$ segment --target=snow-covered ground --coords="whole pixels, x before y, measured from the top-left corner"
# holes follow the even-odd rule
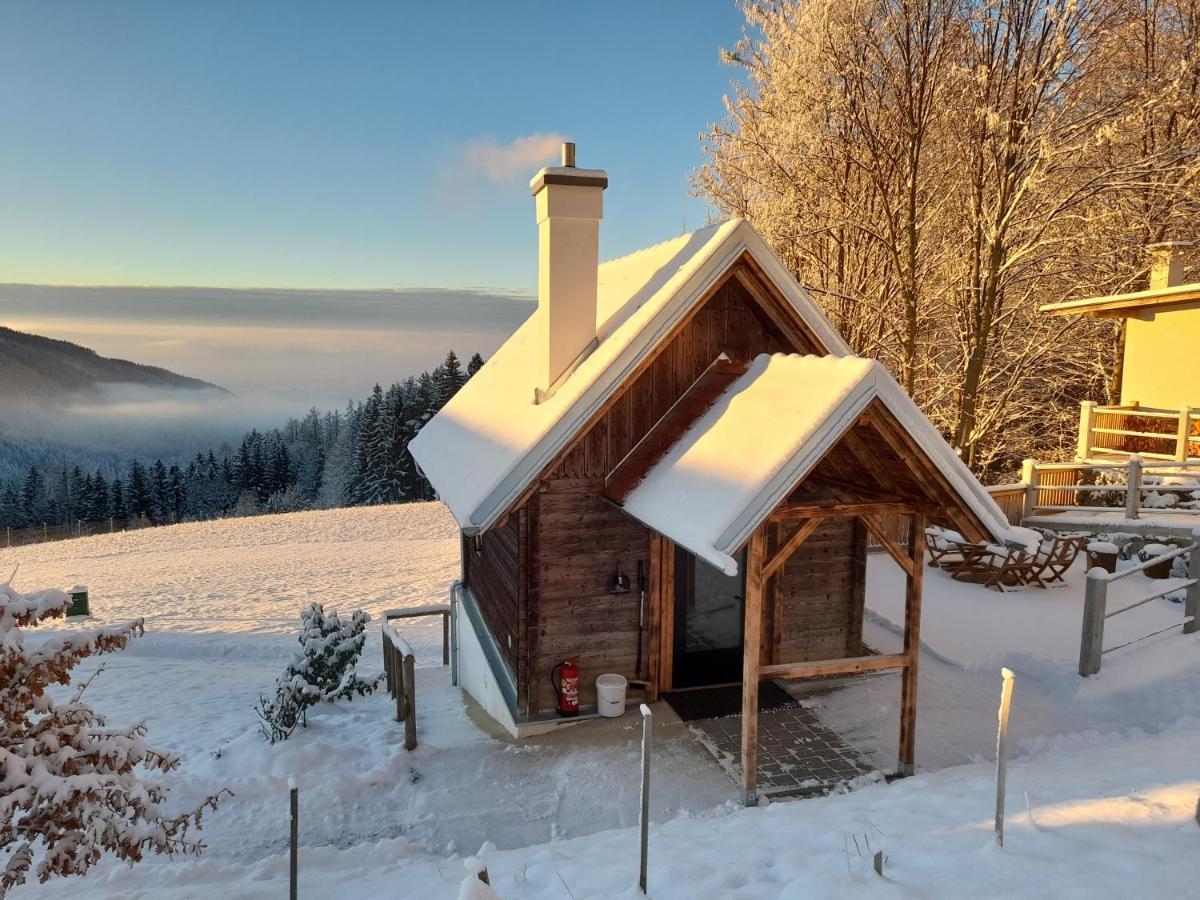
[[[287,778],[295,775],[301,787],[302,894],[308,897],[455,897],[464,873],[460,858],[488,839],[501,848],[486,858],[501,897],[626,897],[636,876],[638,724],[633,715],[515,744],[502,737],[450,685],[440,662],[440,620],[416,620],[405,627],[417,651],[420,746],[407,754],[384,695],[321,708],[289,742],[269,747],[257,732],[253,703],[272,683],[293,647],[298,611],[314,599],[345,612],[440,602],[458,570],[454,523],[438,503],[296,514],[153,529],[0,552],[0,571],[19,563],[17,587],[88,585],[96,622],[145,616],[148,632],[124,653],[101,658],[106,669],[87,696],[117,724],[144,719],[151,743],[183,755],[184,765],[168,777],[180,807],[226,785],[237,795],[204,821],[208,851],[199,860],[149,860],[132,868],[105,862],[85,880],[69,879],[18,890],[14,897],[276,897],[286,890]],[[657,897],[940,896],[982,895],[1184,896],[1200,876],[1195,809],[1199,788],[1200,637],[1172,633],[1105,655],[1101,674],[1085,681],[1076,675],[1082,588],[1081,564],[1066,588],[998,594],[927,572],[916,778],[826,798],[740,810],[732,784],[664,705],[657,706],[650,895]],[[882,674],[811,696],[823,719],[884,766],[894,766],[898,680]],[[1017,671],[1007,846],[999,851],[990,840],[996,702],[1002,663]],[[898,645],[903,579],[891,561],[876,555],[870,565],[868,641],[882,651]],[[1165,599],[1111,620],[1108,646],[1181,620],[1182,607]],[[377,623],[372,625],[362,669],[380,668]],[[866,841],[889,856],[883,881],[871,873]]]

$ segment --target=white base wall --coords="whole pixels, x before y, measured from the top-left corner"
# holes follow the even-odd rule
[[[481,638],[477,635],[471,617],[463,609],[459,599],[456,614],[457,646],[455,651],[459,686],[473,698],[489,716],[514,738],[518,739],[543,734],[580,723],[596,716],[520,723],[515,722],[483,649]]]

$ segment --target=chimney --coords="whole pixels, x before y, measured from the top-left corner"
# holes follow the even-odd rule
[[[1182,284],[1183,274],[1182,262],[1179,252],[1193,246],[1192,241],[1168,241],[1149,245],[1147,249],[1151,255],[1150,278],[1149,290],[1158,290]]]
[[[543,168],[531,181],[539,233],[538,317],[542,340],[547,351],[535,393],[535,402],[540,402],[552,395],[558,386],[595,347],[597,340],[597,281],[599,225],[603,214],[602,194],[608,183],[606,171],[575,168],[575,144],[563,143],[561,166]]]

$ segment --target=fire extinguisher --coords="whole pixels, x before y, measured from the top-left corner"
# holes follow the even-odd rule
[[[558,699],[557,713],[563,717],[577,716],[579,712],[579,696],[580,670],[577,664],[572,660],[567,660],[555,666],[551,672],[552,683]]]

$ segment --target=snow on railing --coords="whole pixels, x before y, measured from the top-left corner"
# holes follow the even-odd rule
[[[1079,674],[1085,677],[1099,672],[1103,654],[1174,629],[1178,625],[1172,625],[1107,649],[1103,648],[1104,624],[1107,619],[1138,607],[1178,590],[1186,589],[1182,634],[1190,634],[1200,629],[1200,542],[1194,542],[1186,546],[1151,558],[1138,565],[1111,574],[1096,566],[1087,572],[1079,665]],[[1188,578],[1165,578],[1162,585],[1152,593],[1140,595],[1135,601],[1121,608],[1110,612],[1106,610],[1109,586],[1122,579],[1186,554],[1188,559]]]

